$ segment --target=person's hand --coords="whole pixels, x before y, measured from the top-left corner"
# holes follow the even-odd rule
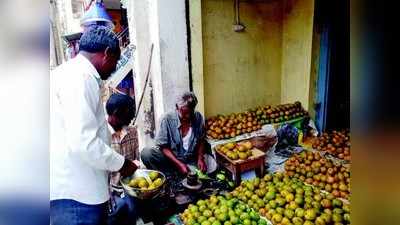
[[[137,167],[138,169],[140,166],[140,161],[138,160],[134,160],[132,161]]]
[[[189,171],[189,170],[186,164],[182,163],[179,163],[178,165],[178,169],[181,174],[186,175]]]
[[[205,159],[199,159],[198,162],[198,167],[202,172],[206,172],[207,170],[207,166],[204,160]]]
[[[126,177],[131,175],[137,170],[139,166],[134,162],[130,160],[127,159],[126,158],[122,167],[119,171],[122,177]]]

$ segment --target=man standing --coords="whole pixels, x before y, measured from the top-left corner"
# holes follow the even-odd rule
[[[119,42],[115,34],[110,30],[104,27],[90,27],[82,36],[80,40],[80,51],[77,56],[55,69],[51,75],[50,92],[50,224],[55,225],[73,225],[77,224],[94,225],[102,225],[107,223],[107,202],[109,198],[108,172],[119,171],[122,176],[131,175],[137,168],[139,164],[126,159],[121,155],[110,148],[110,136],[105,118],[104,108],[100,96],[100,90],[101,80],[106,80],[115,69],[120,55]]]

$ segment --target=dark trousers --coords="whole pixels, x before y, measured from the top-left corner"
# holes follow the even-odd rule
[[[96,205],[90,205],[84,204],[73,200],[64,199],[60,200],[56,200],[50,201],[50,224],[55,225],[107,225],[108,207],[107,203]]]
[[[177,172],[177,168],[176,167],[162,152],[162,151],[155,147],[146,147],[142,150],[141,155],[141,159],[143,163],[146,167],[148,169],[157,170],[169,175],[173,174]]]
[[[137,216],[137,212],[136,199],[128,195],[125,195],[125,196],[121,198],[121,197],[115,195],[114,197],[115,205],[114,207],[109,214],[108,221],[108,225],[134,225],[136,224]]]
[[[178,170],[176,166],[162,153],[162,151],[155,147],[145,147],[142,151],[140,155],[141,155],[141,159],[143,163],[146,167],[148,169],[157,170],[162,172],[166,174],[167,176],[173,174],[177,174]],[[207,154],[212,155],[211,146],[207,143],[206,142],[205,149],[205,154]],[[183,162],[187,164],[192,164],[196,166],[196,159],[191,160],[193,161],[187,162]]]

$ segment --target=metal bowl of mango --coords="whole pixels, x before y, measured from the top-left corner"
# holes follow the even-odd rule
[[[120,182],[127,195],[141,199],[151,199],[157,197],[161,193],[164,188],[166,181],[166,177],[161,171],[142,169],[137,169],[134,174],[128,177],[121,177]]]

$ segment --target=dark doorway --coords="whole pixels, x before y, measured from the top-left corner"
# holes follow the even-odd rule
[[[350,128],[350,62],[349,49],[350,45],[349,18],[349,1],[343,0],[331,1],[317,0],[315,7],[315,26],[318,26],[318,30],[321,34],[320,69],[319,67],[317,95],[318,96],[317,105],[317,123],[321,130],[326,130]]]

